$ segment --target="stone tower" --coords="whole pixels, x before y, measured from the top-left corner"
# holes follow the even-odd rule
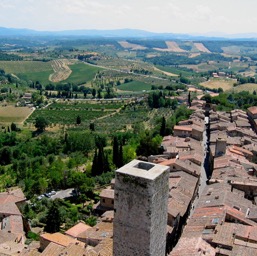
[[[134,160],[116,171],[115,186],[115,195],[114,206],[115,210],[114,223],[114,251],[113,255],[116,256],[165,256],[167,224],[167,208],[169,189],[168,183],[169,177],[169,167],[141,161]]]
[[[222,156],[226,154],[226,148],[227,144],[226,139],[222,138],[217,138],[216,143],[215,153],[215,157],[217,157]]]

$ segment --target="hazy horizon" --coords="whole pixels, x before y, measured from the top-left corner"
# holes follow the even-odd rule
[[[160,33],[204,34],[208,33],[217,34],[257,33],[255,11],[257,8],[257,1],[247,0],[243,2],[238,0],[215,1],[205,0],[193,0],[195,1],[183,0],[178,1],[162,0],[158,1],[150,0],[146,2],[141,0],[135,0],[125,3],[120,0],[110,0],[107,2],[103,0],[50,0],[11,0],[0,0],[0,26],[11,28],[24,28],[43,31],[80,30],[84,29],[111,30],[128,28],[133,29],[137,29]]]

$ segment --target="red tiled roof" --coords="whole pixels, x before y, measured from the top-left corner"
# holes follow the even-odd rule
[[[192,127],[188,126],[174,126],[174,130],[187,131],[192,131]]]
[[[78,235],[90,228],[92,227],[81,222],[77,224],[65,232],[65,234],[69,235],[76,238],[77,236],[78,238]]]
[[[42,234],[41,237],[42,238],[49,241],[65,247],[69,246],[68,245],[76,243],[77,239],[76,241],[75,239],[68,236],[64,235],[60,233],[54,233],[52,234],[48,233],[44,233],[46,234]]]
[[[100,196],[102,198],[108,198],[113,199],[114,197],[114,190],[112,189],[105,189],[101,191]]]
[[[169,166],[175,163],[176,161],[176,160],[174,157],[173,159],[169,159],[164,161],[158,164],[161,164],[159,165]]]
[[[251,106],[253,107],[249,107],[248,110],[251,114],[256,115],[257,113],[257,107],[255,106]]]

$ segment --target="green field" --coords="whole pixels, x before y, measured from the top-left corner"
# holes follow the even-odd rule
[[[125,130],[132,127],[130,126],[137,123],[140,124],[149,121],[150,117],[149,116],[150,111],[147,107],[143,106],[137,106],[136,108],[127,106],[124,110],[119,111],[121,112],[114,114],[116,115],[109,116],[103,119],[100,119],[95,122],[96,130],[101,132],[105,132],[107,131],[112,132],[121,130]]]
[[[232,91],[236,92],[247,91],[251,93],[253,93],[254,90],[257,91],[257,84],[249,83],[245,84],[239,85],[233,88]]]
[[[92,66],[82,63],[78,63],[78,64],[71,65],[69,66],[72,71],[72,74],[69,76],[70,77],[62,82],[68,82],[78,84],[82,84],[90,81],[94,79],[95,76],[98,71],[103,70],[100,68]]]
[[[50,83],[49,79],[49,75],[53,73],[53,71],[43,71],[39,72],[35,72],[19,73],[17,75],[18,77],[27,81],[31,80],[32,81],[39,81],[42,85],[46,85]]]
[[[33,61],[0,61],[0,69],[4,69],[6,73],[12,73],[17,75],[18,74],[38,72],[45,72],[47,71],[51,73],[53,72],[53,70],[51,66],[51,62]]]
[[[94,104],[84,103],[86,104],[80,103],[76,104],[72,103],[53,103],[48,108],[44,109],[39,109],[33,112],[33,114],[25,121],[28,123],[33,123],[36,117],[41,116],[47,119],[49,123],[56,124],[65,124],[72,125],[76,123],[77,116],[80,116],[83,123],[88,125],[90,122],[104,116],[107,116],[113,113],[123,105],[121,103],[99,104],[101,103]]]
[[[25,80],[40,81],[44,85],[48,84],[50,83],[49,79],[49,75],[54,72],[51,65],[51,62],[31,61],[0,61],[0,69],[4,69],[6,73],[11,73],[16,75],[20,78]],[[61,82],[68,82],[76,84],[82,84],[92,80],[97,72],[103,69],[96,67],[90,66],[83,63],[75,64],[69,66],[72,71],[72,73],[69,78]]]
[[[137,92],[142,91],[151,90],[152,85],[144,83],[145,82],[135,81],[131,81],[133,82],[126,83],[121,85],[116,88],[123,91],[128,91]]]
[[[185,76],[188,77],[186,76],[191,76],[195,74],[195,72],[194,71],[186,70],[182,69],[169,66],[163,66],[157,65],[156,67],[161,70],[167,72],[173,73],[173,74]]]
[[[103,101],[93,101],[89,103],[87,102],[74,102],[66,103],[68,102],[60,103],[54,103],[50,105],[48,109],[67,110],[74,110],[72,109],[81,110],[89,110],[87,109],[94,110],[99,110],[103,109],[108,110],[116,110],[122,107],[124,104],[119,102],[117,103],[107,103]]]
[[[4,69],[6,73],[16,74],[19,78],[26,80],[39,81],[44,85],[49,83],[49,75],[54,72],[53,71],[51,64],[51,62],[31,61],[0,61],[0,69]]]

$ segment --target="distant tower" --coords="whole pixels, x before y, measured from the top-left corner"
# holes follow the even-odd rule
[[[217,138],[216,143],[215,153],[215,157],[217,157],[222,156],[226,154],[226,148],[227,144],[226,139],[222,138]]]
[[[169,167],[141,161],[134,160],[116,171],[115,186],[115,195],[114,206],[115,210],[114,223],[114,256],[132,256],[136,255],[141,256],[165,256],[167,224],[167,208],[169,189],[168,183],[169,177]]]

